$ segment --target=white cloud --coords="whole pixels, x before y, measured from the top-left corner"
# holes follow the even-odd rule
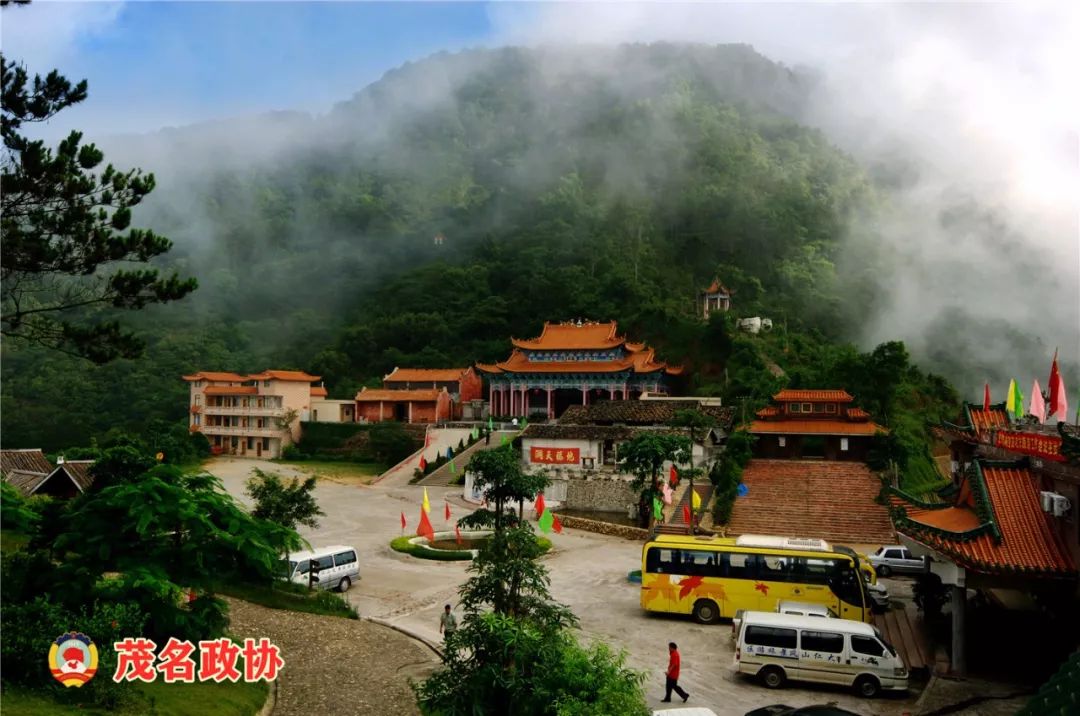
[[[107,33],[113,27],[123,8],[123,3],[107,2],[62,2],[46,0],[36,0],[28,6],[6,6],[0,16],[2,46],[5,56],[25,63],[31,73],[44,73],[58,68],[63,74],[78,56],[80,41]]]

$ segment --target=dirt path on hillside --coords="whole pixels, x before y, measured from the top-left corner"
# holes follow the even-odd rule
[[[273,712],[275,716],[307,716],[313,713],[354,714],[368,716],[419,715],[408,680],[425,678],[440,662],[430,649],[394,630],[364,621],[271,609],[229,598],[231,630],[234,637],[267,637],[280,648],[286,664],[278,680],[277,703]]]

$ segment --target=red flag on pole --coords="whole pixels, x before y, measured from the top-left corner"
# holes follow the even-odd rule
[[[557,533],[562,533],[562,525],[560,521],[557,516],[557,514],[553,513],[553,521],[552,526],[553,530]]]
[[[419,461],[419,469],[422,471],[426,470],[427,463],[425,458],[422,455]]]
[[[451,510],[448,502],[446,502],[445,505],[444,515],[444,519],[448,521],[451,519]]]
[[[991,401],[989,384],[988,382],[984,385],[983,408],[983,412],[990,412],[990,407]]]
[[[538,516],[543,514],[546,507],[542,491],[537,496],[535,503],[535,508]]]
[[[688,505],[684,504],[683,507],[683,519],[688,525],[692,524],[692,518],[690,509]]]
[[[434,541],[434,531],[426,511],[421,508],[421,513],[419,525],[416,534],[427,538],[429,542]]]
[[[459,526],[455,526],[455,533],[457,544],[459,545],[463,544],[463,540],[461,535]]]
[[[673,463],[670,468],[669,475],[669,483],[673,488],[677,485],[678,481],[678,476],[676,468]]]
[[[403,511],[402,513],[401,511],[401,516],[400,518],[402,531],[406,528],[407,524],[406,518]]]
[[[1057,350],[1055,350],[1048,386],[1049,390],[1048,413],[1049,416],[1055,416],[1058,405],[1060,376],[1057,360]],[[1063,414],[1056,416],[1059,422],[1066,420],[1067,416]]]

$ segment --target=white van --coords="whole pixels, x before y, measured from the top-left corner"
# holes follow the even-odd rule
[[[824,618],[838,618],[834,611],[825,605],[806,603],[787,600],[779,600],[777,604],[776,613]],[[738,638],[743,616],[748,610],[739,609],[732,621],[732,640],[736,642]]]
[[[318,587],[324,589],[337,589],[342,592],[347,591],[353,582],[359,579],[359,572],[356,548],[338,545],[319,548],[309,551],[290,554],[284,570],[289,581],[308,586],[310,581],[310,571],[312,560],[317,564]]]
[[[874,697],[881,690],[906,690],[908,685],[908,672],[903,661],[874,626],[857,621],[751,611],[744,613],[735,652],[735,671],[757,676],[768,688],[780,688],[788,679],[853,686],[857,693],[865,697]]]

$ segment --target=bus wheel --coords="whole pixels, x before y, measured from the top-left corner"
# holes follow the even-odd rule
[[[706,624],[712,624],[718,622],[720,615],[720,611],[716,604],[711,600],[703,599],[695,602],[693,609],[693,616],[699,623]]]
[[[861,696],[867,698],[873,698],[880,692],[880,683],[875,677],[868,675],[862,675],[855,680],[854,687],[857,693]]]
[[[782,668],[775,666],[766,666],[759,673],[759,677],[766,688],[774,689],[780,688],[786,683],[786,674]]]

